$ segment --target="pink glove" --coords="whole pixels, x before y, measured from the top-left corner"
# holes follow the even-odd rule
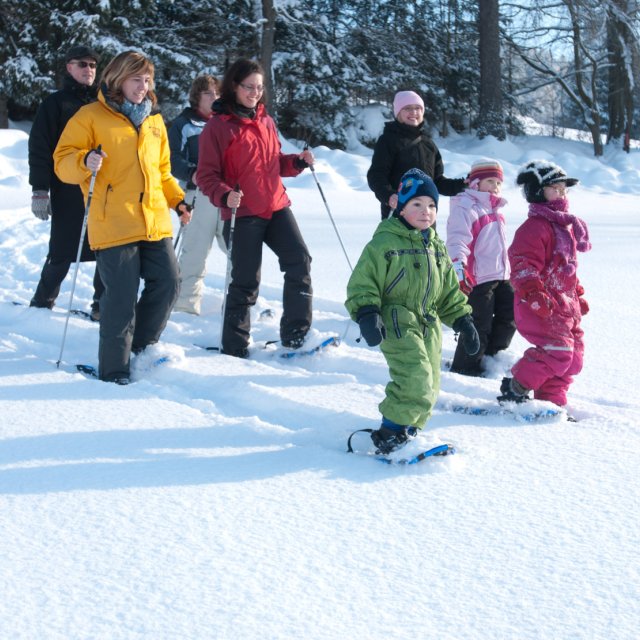
[[[587,301],[582,297],[581,296],[578,300],[579,302],[581,315],[583,316],[589,313],[589,305]]]
[[[581,315],[586,315],[589,311],[589,305],[587,301],[582,297],[585,292],[584,287],[578,283],[576,287],[576,293],[578,297],[578,300],[580,308]]]
[[[528,294],[524,300],[530,307],[533,312],[542,319],[546,319],[551,316],[553,305],[552,299],[543,291],[536,290]]]

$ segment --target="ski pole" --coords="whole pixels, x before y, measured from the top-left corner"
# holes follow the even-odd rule
[[[353,271],[353,267],[351,263],[339,232],[322,189],[315,172],[315,169],[313,165],[310,165],[310,168],[315,181],[334,229],[339,241],[346,259],[351,271]],[[307,150],[309,146],[307,142],[303,150]]]
[[[229,234],[229,238],[227,248],[227,265],[224,288],[223,295],[223,301],[221,313],[221,324],[219,342],[219,350],[222,354],[222,341],[224,326],[226,305],[229,285],[231,280],[232,262],[232,257],[233,241],[237,207],[233,207],[231,210],[231,216]],[[240,192],[240,187],[237,183],[234,189],[235,192]]]
[[[174,244],[174,251],[177,255],[177,248],[181,238],[183,230],[185,225],[181,221],[180,225]]]
[[[66,338],[68,328],[68,324],[71,313],[72,306],[79,266],[83,247],[86,230],[89,211],[97,174],[97,170],[92,172],[84,215],[81,229],[80,238],[75,265],[69,302],[61,345],[60,349],[59,358],[56,364],[57,368],[60,366],[62,359]],[[98,145],[97,152],[101,155],[101,145]]]

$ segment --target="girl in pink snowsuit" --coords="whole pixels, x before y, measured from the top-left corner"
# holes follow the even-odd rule
[[[527,163],[520,171],[517,179],[529,204],[528,218],[518,229],[508,252],[511,266],[511,280],[515,293],[515,318],[517,329],[522,336],[533,345],[512,368],[513,378],[503,378],[499,400],[521,402],[528,399],[527,391],[533,389],[535,399],[547,400],[563,407],[567,401],[567,392],[574,376],[582,370],[584,349],[583,332],[580,326],[582,316],[588,312],[588,305],[583,296],[584,290],[577,277],[577,251],[583,252],[591,249],[586,222],[568,212],[567,188],[577,184],[578,180],[567,176],[561,168],[549,161],[538,160]]]

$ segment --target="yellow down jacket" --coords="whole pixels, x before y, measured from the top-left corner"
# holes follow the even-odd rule
[[[98,250],[139,241],[156,241],[173,235],[169,207],[174,208],[184,197],[184,193],[171,173],[169,144],[165,125],[160,114],[148,116],[137,130],[128,118],[108,105],[101,91],[96,102],[81,108],[68,122],[54,152],[54,171],[63,182],[80,185],[86,200],[92,175],[84,163],[85,156],[100,145],[106,154],[95,181],[88,219],[88,236],[91,249]]]

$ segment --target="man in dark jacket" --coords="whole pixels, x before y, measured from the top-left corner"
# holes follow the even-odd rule
[[[96,69],[100,57],[88,46],[76,45],[69,49],[65,58],[66,66],[63,88],[44,99],[38,109],[29,137],[29,181],[32,186],[32,213],[45,222],[51,215],[51,232],[48,253],[37,288],[30,305],[35,307],[52,308],[59,293],[61,285],[77,255],[85,207],[83,196],[79,186],[62,183],[55,175],[52,156],[62,132],[70,118],[84,105],[96,101],[97,89],[95,85]],[[94,292],[91,314],[92,320],[99,321],[99,299],[104,288],[96,268],[94,279]],[[95,261],[95,256],[89,248],[87,237],[85,236],[80,261]]]

